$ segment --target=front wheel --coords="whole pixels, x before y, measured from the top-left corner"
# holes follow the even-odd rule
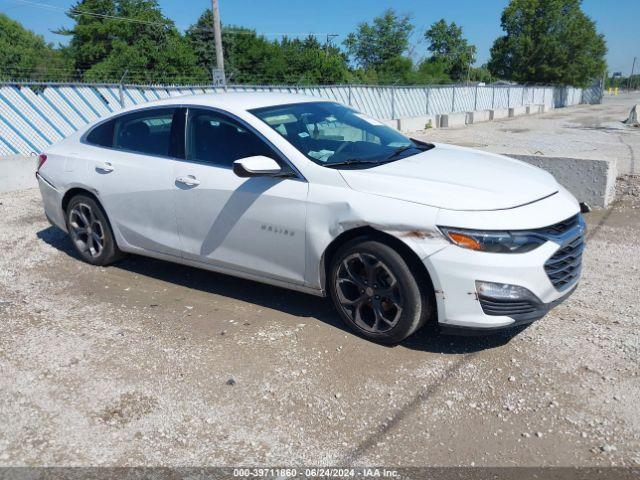
[[[106,216],[102,208],[92,197],[85,195],[76,195],[70,201],[67,207],[66,214],[67,229],[71,240],[76,251],[86,262],[96,265],[107,265],[120,259],[122,255],[116,244],[114,236]]]
[[[429,317],[433,308],[428,285],[419,281],[415,271],[396,250],[381,242],[370,240],[355,240],[340,248],[331,261],[329,285],[330,294],[337,309],[346,324],[359,334],[369,339],[386,344],[398,343],[419,329]]]

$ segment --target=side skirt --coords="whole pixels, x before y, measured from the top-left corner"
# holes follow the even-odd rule
[[[200,262],[167,254],[134,248],[125,248],[120,250],[130,253],[193,267],[205,270],[228,275],[274,286],[322,297],[326,297],[326,293],[323,289],[318,289],[299,284],[292,283],[267,277],[249,273],[234,269],[218,266],[203,262]]]

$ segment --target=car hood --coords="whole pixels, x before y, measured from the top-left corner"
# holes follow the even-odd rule
[[[547,172],[520,161],[496,154],[444,144],[435,144],[435,148],[403,159],[371,168],[359,169],[341,169],[340,173],[351,188],[361,192],[423,204],[446,209],[475,211],[508,209],[536,201],[557,192],[560,188],[553,176]]]

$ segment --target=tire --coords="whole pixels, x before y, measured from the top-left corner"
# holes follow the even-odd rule
[[[394,344],[402,341],[423,326],[430,317],[433,311],[432,288],[429,282],[420,279],[417,269],[412,267],[397,251],[385,243],[365,238],[353,240],[340,248],[331,260],[328,288],[334,304],[346,324],[356,333],[368,339],[385,344]]]
[[[109,222],[103,209],[95,199],[88,195],[78,194],[70,199],[65,213],[68,233],[75,250],[82,259],[90,264],[103,266],[108,265],[122,258],[123,254],[118,248]]]

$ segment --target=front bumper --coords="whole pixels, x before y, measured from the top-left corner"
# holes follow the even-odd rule
[[[520,326],[527,325],[543,317],[552,309],[564,301],[576,291],[577,283],[571,287],[569,291],[564,293],[561,297],[549,303],[538,302],[532,312],[525,314],[515,315],[511,315],[514,321],[510,324],[496,327],[470,327],[461,325],[449,324],[440,324],[440,329],[441,333],[455,335],[469,336],[490,334]]]
[[[499,254],[474,251],[451,245],[423,260],[431,276],[435,287],[438,312],[438,321],[441,329],[450,332],[460,332],[464,329],[471,333],[480,331],[489,332],[504,328],[530,323],[541,318],[575,291],[579,278],[580,270],[576,270],[569,284],[559,287],[553,284],[544,264],[564,248],[565,244],[548,241],[535,250],[521,254]],[[478,293],[476,281],[496,283],[523,287],[533,294],[530,298],[508,300],[484,297]]]

